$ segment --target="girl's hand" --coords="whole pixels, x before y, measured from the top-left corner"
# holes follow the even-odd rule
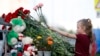
[[[76,39],[77,38],[75,34],[71,34],[60,30],[58,29],[52,28],[54,27],[49,27],[50,30],[57,32],[62,35],[68,37],[70,37]]]

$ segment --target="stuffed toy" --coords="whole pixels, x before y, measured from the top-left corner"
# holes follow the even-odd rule
[[[17,43],[13,48],[11,51],[12,51],[11,54],[13,56],[23,56],[23,45],[21,41],[18,41]],[[13,51],[12,50],[17,50],[17,52]]]
[[[18,17],[19,18],[13,18],[10,22],[12,25],[12,30],[8,32],[10,33],[7,34],[7,41],[8,45],[13,45],[17,44],[19,38],[19,34],[24,31],[24,30],[26,27],[26,25],[22,18]]]
[[[24,38],[24,35],[22,33],[18,33],[18,41],[16,45],[14,46],[18,51],[19,52],[23,52],[23,47],[22,38]]]
[[[26,37],[22,39],[22,42],[24,46],[23,50],[24,48],[24,56],[32,56],[30,55],[35,56],[37,55],[35,53],[37,50],[35,46],[32,46],[33,39],[30,37]]]
[[[11,56],[22,56],[23,54],[23,47],[21,42],[17,44],[12,48],[14,49],[11,49],[11,53],[10,51]]]
[[[7,34],[7,42],[9,46],[11,46],[12,47],[12,50],[11,50],[12,52],[11,53],[12,53],[12,56],[15,56],[15,52],[13,52],[12,50],[15,50],[15,49],[17,50],[17,54],[16,55],[18,56],[18,55],[21,56],[23,51],[23,44],[22,44],[22,39],[24,36],[22,33],[26,27],[26,25],[24,21],[21,17],[18,17],[18,18],[13,18],[13,19],[12,18],[10,22],[12,24],[12,29],[8,32],[8,34]],[[14,53],[14,54],[13,54]]]

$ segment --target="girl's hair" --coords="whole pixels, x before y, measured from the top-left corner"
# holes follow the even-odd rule
[[[91,20],[89,19],[82,19],[77,22],[80,22],[82,25],[83,26],[85,27],[85,31],[89,38],[91,39],[93,36],[92,31],[92,27]]]

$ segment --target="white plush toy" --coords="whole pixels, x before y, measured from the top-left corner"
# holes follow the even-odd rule
[[[24,56],[32,56],[30,55],[36,56],[35,51],[37,51],[37,49],[35,48],[36,47],[31,45],[33,41],[34,40],[30,37],[26,37],[22,39],[22,42],[24,46]]]

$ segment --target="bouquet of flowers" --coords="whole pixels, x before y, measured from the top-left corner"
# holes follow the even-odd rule
[[[69,46],[65,46],[65,42],[63,40],[61,35],[57,33],[52,31],[49,29],[48,30],[48,25],[46,19],[43,14],[42,12],[42,8],[43,4],[41,3],[40,3],[33,8],[37,15],[39,19],[39,21],[35,18],[30,15],[31,12],[29,12],[31,11],[26,9],[25,11],[23,7],[21,7],[16,10],[14,11],[16,12],[10,13],[6,14],[8,15],[3,14],[2,17],[2,18],[6,18],[4,20],[9,23],[12,18],[15,18],[19,16],[23,19],[26,24],[27,27],[26,28],[22,33],[26,36],[28,36],[32,38],[33,40],[33,44],[39,49],[37,50],[50,51],[52,52],[52,56],[66,56],[67,55],[68,56],[70,54],[72,56],[72,53],[66,48]],[[6,27],[4,26],[1,28],[3,29]]]

